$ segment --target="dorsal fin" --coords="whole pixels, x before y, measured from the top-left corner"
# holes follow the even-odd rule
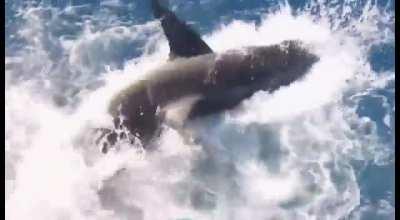
[[[194,31],[191,27],[184,22],[180,20],[174,13],[165,7],[160,4],[159,0],[152,0],[152,5],[153,13],[156,18],[161,20],[161,25],[169,43],[170,51],[170,59],[177,57],[189,57],[211,53],[213,52],[211,48],[202,40],[199,34]]]

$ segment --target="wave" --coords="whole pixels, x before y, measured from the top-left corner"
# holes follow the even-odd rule
[[[389,167],[394,167],[394,68],[376,68],[370,58],[381,51],[373,49],[394,44],[394,11],[390,1],[384,4],[373,1],[311,1],[299,6],[291,2],[277,2],[258,11],[259,22],[233,17],[205,28],[204,38],[216,52],[244,46],[268,45],[291,39],[299,39],[312,46],[321,58],[305,79],[271,93],[259,92],[235,109],[193,123],[191,129],[199,135],[201,143],[188,145],[174,129],[167,127],[157,142],[158,148],[152,153],[123,142],[106,155],[101,154],[99,147],[90,141],[90,128],[111,125],[111,119],[106,110],[112,96],[126,86],[146,76],[147,72],[167,60],[168,45],[156,20],[139,23],[119,16],[124,1],[107,1],[96,7],[92,5],[52,7],[46,3],[21,6],[16,2],[12,5],[6,45],[5,147],[6,151],[6,219],[315,219],[363,219],[367,215],[390,219],[394,216],[394,185],[372,187],[364,177],[373,169],[386,169],[389,180],[395,178]],[[227,4],[228,1],[201,1],[204,8],[211,8],[212,4]],[[243,16],[255,13],[251,8],[236,11]],[[370,187],[379,191],[379,197],[371,195]],[[172,6],[183,7],[179,1],[171,1]],[[365,108],[374,110],[371,114]]]

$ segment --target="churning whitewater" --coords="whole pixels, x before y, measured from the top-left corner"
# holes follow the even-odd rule
[[[168,62],[169,47],[158,21],[150,17],[151,11],[142,1],[105,1],[76,5],[55,5],[46,1],[39,3],[33,1],[23,5],[18,1],[6,1],[5,118],[5,200],[6,220],[25,219],[91,219],[95,220],[128,219],[148,220],[219,219],[394,219],[394,65],[389,61],[395,57],[390,52],[394,45],[394,1],[308,1],[304,4],[278,1],[244,8],[236,1],[231,2],[232,13],[215,16],[210,8],[225,4],[229,5],[231,1],[193,1],[170,0],[171,7],[175,12],[186,7],[187,13],[178,14],[189,21],[197,3],[202,10],[209,11],[210,18],[224,17],[218,20],[193,22],[195,27],[202,30],[202,37],[215,52],[221,53],[234,48],[272,45],[287,40],[299,40],[311,46],[319,58],[304,78],[271,93],[259,91],[236,107],[191,123],[190,132],[195,133],[200,141],[190,143],[175,129],[163,123],[163,131],[151,150],[144,149],[141,144],[121,140],[104,155],[96,141],[95,128],[113,126],[112,116],[107,111],[113,97],[126,87],[147,77],[147,73]],[[385,183],[379,183],[378,178],[385,178]],[[136,10],[137,14],[127,14]]]

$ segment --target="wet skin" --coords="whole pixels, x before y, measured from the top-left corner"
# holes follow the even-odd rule
[[[186,24],[178,19],[174,13],[161,5],[158,0],[152,0],[154,16],[159,19],[170,47],[170,58],[168,62],[147,75],[146,79],[134,83],[117,94],[110,103],[109,110],[114,119],[114,129],[108,131],[106,136],[109,144],[113,145],[120,138],[115,131],[125,127],[129,133],[120,136],[137,136],[145,147],[160,131],[161,123],[181,124],[176,129],[183,129],[186,122],[195,119],[218,113],[225,110],[234,108],[244,100],[250,97],[256,92],[262,90],[272,92],[282,86],[286,86],[304,76],[318,59],[302,42],[293,40],[274,45],[257,47],[250,47],[227,51],[220,54],[214,53],[211,49],[200,37],[197,33]],[[180,105],[187,110],[171,121],[168,116],[172,105]],[[188,98],[190,102],[179,102]]]

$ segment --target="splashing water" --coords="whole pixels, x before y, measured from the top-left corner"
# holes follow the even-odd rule
[[[106,110],[111,97],[126,86],[146,76],[146,72],[167,61],[168,45],[157,22],[139,11],[147,10],[140,1],[98,1],[77,5],[52,5],[46,2],[23,5],[18,1],[6,1],[5,142],[6,219],[252,219],[394,219],[394,213],[394,40],[394,3],[390,1],[328,1],[253,3],[246,6],[242,1],[201,1],[197,3],[175,0],[170,3],[176,11],[208,10],[228,6],[235,9],[233,15],[216,14],[211,10],[209,15],[224,17],[210,25],[203,18],[193,25],[205,31],[204,38],[215,51],[219,52],[243,46],[268,45],[291,39],[299,39],[311,45],[321,58],[304,80],[296,82],[273,93],[258,92],[235,109],[195,122],[192,126],[202,141],[197,145],[187,145],[176,131],[167,127],[158,140],[158,148],[153,152],[147,152],[123,142],[106,155],[101,154],[99,147],[90,141],[92,136],[89,128],[109,126],[112,121]]]

